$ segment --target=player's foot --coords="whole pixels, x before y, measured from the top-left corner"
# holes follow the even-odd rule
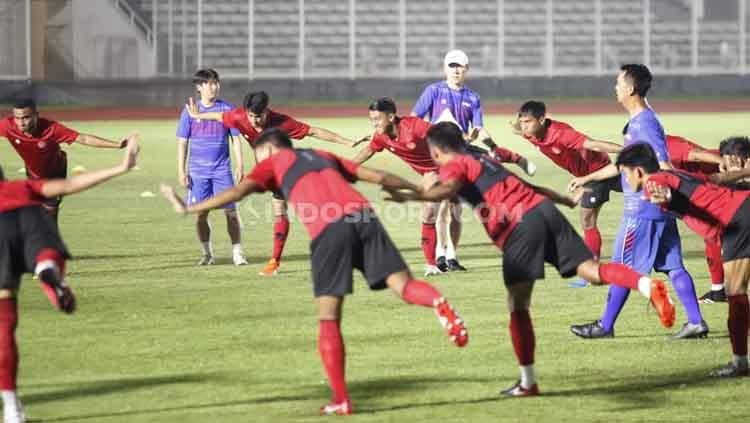
[[[458,262],[457,259],[449,259],[447,262],[447,267],[449,271],[466,271],[467,269]]]
[[[447,262],[445,256],[438,256],[436,262],[436,267],[442,272],[446,272],[449,270]]]
[[[726,365],[711,371],[708,376],[715,377],[729,378],[732,377],[743,377],[750,376],[750,370],[746,367],[738,367],[733,363],[729,363]]]
[[[442,297],[435,302],[435,312],[441,324],[447,331],[449,337],[454,344],[459,347],[464,347],[468,342],[468,332],[462,320],[458,315],[450,304]]]
[[[505,397],[520,397],[537,396],[541,394],[536,383],[527,389],[522,387],[520,379],[516,384],[509,388],[501,391],[501,395]]]
[[[201,256],[203,257],[199,260],[198,265],[201,266],[214,265],[215,263],[215,258],[211,255],[204,254],[206,255]]]
[[[589,286],[589,282],[583,278],[579,278],[574,281],[569,283],[567,287],[574,288],[585,288]]]
[[[41,270],[38,274],[40,282],[40,286],[54,307],[67,314],[71,314],[75,311],[76,305],[75,297],[72,291],[61,279],[59,269],[55,266]]]
[[[658,314],[661,322],[664,327],[669,328],[673,326],[676,318],[676,313],[674,305],[668,293],[666,286],[663,281],[655,279],[651,281],[651,289],[650,300],[652,305]]]
[[[709,332],[709,328],[705,321],[703,320],[698,324],[685,323],[681,329],[675,334],[670,338],[674,340],[681,339],[689,339],[706,338]]]
[[[277,274],[280,263],[275,260],[277,259],[271,258],[267,263],[263,270],[259,273],[259,275],[264,276],[272,276]]]
[[[234,254],[233,255],[233,262],[235,266],[242,266],[247,265],[249,264],[244,254],[240,253],[236,253]]]
[[[699,298],[700,303],[705,304],[710,304],[720,302],[727,302],[727,298],[726,293],[723,287],[719,290],[711,290]]]
[[[613,327],[610,331],[606,331],[601,324],[602,323],[598,320],[588,324],[576,325],[572,325],[570,329],[572,333],[582,338],[588,339],[607,338],[614,338],[614,331]]]
[[[424,276],[426,277],[428,276],[439,275],[443,273],[437,266],[427,264],[429,265],[425,265],[425,272]]]
[[[518,163],[519,167],[521,167],[528,176],[533,176],[536,172],[537,168],[535,164],[526,158],[521,158],[521,159]]]
[[[349,415],[353,414],[353,410],[351,402],[348,400],[338,403],[332,402],[320,408],[320,415]]]

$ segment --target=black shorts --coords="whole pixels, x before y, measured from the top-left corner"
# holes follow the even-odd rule
[[[353,292],[353,268],[359,269],[363,274],[371,290],[386,289],[385,279],[393,273],[409,270],[398,250],[373,212],[368,209],[344,217],[328,225],[321,234],[310,243],[313,287],[315,297],[326,295],[340,297]]]
[[[580,204],[582,208],[593,209],[598,208],[610,200],[609,195],[610,191],[622,192],[621,180],[619,175],[603,180],[590,182],[584,185],[584,192]]]
[[[34,271],[36,264],[36,257],[42,249],[50,248],[59,251],[64,258],[70,258],[68,251],[60,237],[57,228],[49,214],[40,206],[31,206],[7,212],[0,213],[0,289],[8,289],[15,290],[19,288],[21,276],[25,273]]]
[[[43,179],[63,179],[67,178],[67,156],[65,152],[61,152],[64,163],[60,171],[48,175]],[[59,208],[63,198],[61,195],[57,197],[49,198],[45,199],[42,203],[46,209],[57,209]],[[29,173],[28,169],[26,169],[26,174],[29,179],[34,180],[41,179],[33,176]]]
[[[577,267],[586,260],[594,259],[592,253],[572,226],[549,199],[544,201],[525,214],[522,219],[512,231],[504,243],[503,252],[503,276],[506,284],[531,281],[544,278],[544,262],[549,263],[556,267],[560,274],[564,277],[570,277],[576,274]]]
[[[742,204],[733,217],[729,224],[724,230],[721,237],[722,247],[722,261],[725,262],[745,258],[750,258],[750,199],[746,199]]]

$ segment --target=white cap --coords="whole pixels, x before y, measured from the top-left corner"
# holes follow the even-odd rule
[[[460,50],[451,50],[445,55],[444,62],[445,65],[449,65],[455,63],[465,67],[469,62],[468,57],[464,51]]]

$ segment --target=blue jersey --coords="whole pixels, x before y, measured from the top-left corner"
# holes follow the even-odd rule
[[[624,147],[637,143],[646,143],[651,146],[660,162],[670,162],[667,150],[664,130],[655,113],[652,109],[648,108],[629,120],[624,132]],[[633,217],[649,219],[662,219],[666,216],[659,206],[654,204],[643,198],[642,191],[635,192],[629,187],[623,173],[621,177],[624,199],[624,217]]]
[[[477,93],[465,86],[458,90],[452,90],[444,80],[430,85],[426,87],[413,109],[413,113],[422,119],[429,114],[431,123],[447,120],[455,121],[465,134],[471,128],[483,128],[483,120],[480,101],[480,97]]]
[[[222,122],[207,120],[197,120],[190,117],[184,108],[177,127],[177,137],[188,139],[189,145],[188,173],[193,178],[211,178],[224,176],[231,173],[228,135],[238,136],[239,132],[235,129],[227,129]],[[200,112],[227,112],[233,109],[234,105],[217,99],[211,107],[205,107],[201,102],[197,102]]]

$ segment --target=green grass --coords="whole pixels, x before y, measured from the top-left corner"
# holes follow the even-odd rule
[[[257,196],[242,204],[244,245],[252,265],[240,269],[229,264],[229,244],[222,215],[213,212],[214,244],[220,263],[210,268],[195,267],[200,252],[191,219],[176,216],[161,198],[140,198],[141,191],[157,191],[159,181],[175,181],[175,122],[70,122],[74,128],[116,138],[136,128],[144,135],[141,169],[94,190],[64,200],[61,216],[62,233],[77,260],[70,263],[69,280],[77,292],[80,308],[72,318],[53,311],[30,277],[25,278],[21,293],[19,339],[21,352],[20,391],[30,417],[46,422],[175,422],[322,421],[316,411],[329,397],[317,350],[316,308],[310,291],[307,232],[294,221],[280,275],[270,280],[255,276],[271,251],[269,218],[252,215],[248,207],[263,210],[270,196]],[[671,342],[642,297],[634,294],[620,317],[615,340],[586,342],[569,334],[568,325],[597,319],[603,307],[606,288],[569,289],[551,268],[534,294],[532,309],[537,338],[537,370],[543,397],[521,400],[501,400],[497,392],[515,382],[519,374],[507,331],[508,319],[498,251],[490,244],[478,223],[467,215],[460,256],[470,272],[430,278],[462,313],[472,334],[468,348],[459,351],[449,343],[429,310],[403,304],[388,292],[369,292],[358,275],[355,294],[346,300],[343,328],[348,354],[347,375],[357,414],[346,421],[474,421],[585,421],[702,420],[720,415],[724,421],[747,419],[747,381],[706,379],[706,371],[729,360],[725,304],[702,307],[712,331],[707,341]],[[722,137],[745,132],[750,114],[669,114],[661,117],[669,131],[714,146]],[[505,145],[530,156],[541,168],[534,180],[561,190],[570,178],[521,140],[505,135],[505,117],[490,117],[487,125]],[[388,220],[385,225],[416,273],[422,269],[418,224]],[[560,116],[596,138],[619,140],[625,116]],[[685,260],[701,294],[709,285],[702,240],[682,227]],[[71,167],[79,164],[91,169],[115,164],[120,153],[73,146],[68,148]],[[605,253],[609,253],[621,211],[621,198],[615,194],[601,216]],[[312,121],[352,137],[368,132],[366,118]],[[415,180],[415,175],[385,152],[373,158],[371,165],[394,170]],[[0,160],[11,178],[22,163],[4,141],[0,146]],[[359,184],[359,188],[377,204],[383,203],[377,189]],[[578,228],[577,210],[565,212]],[[298,145],[330,147],[307,139]],[[678,325],[685,321],[684,311],[678,307]],[[334,149],[348,157],[354,152]]]

